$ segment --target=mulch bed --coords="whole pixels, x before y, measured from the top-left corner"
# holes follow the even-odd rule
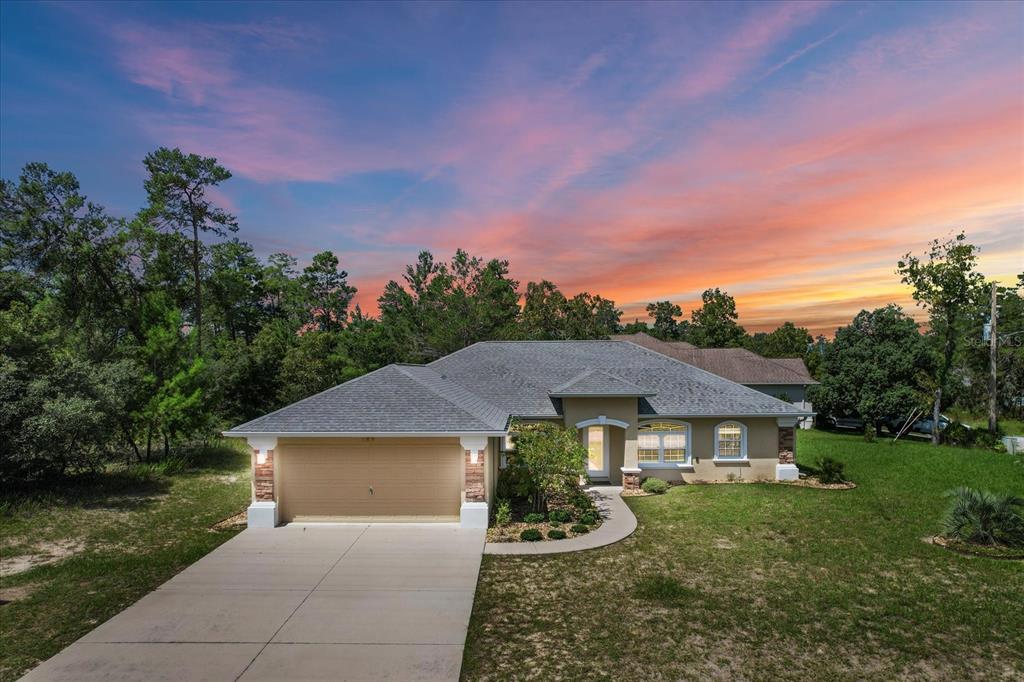
[[[240,527],[247,526],[247,510],[242,510],[242,511],[215,523],[209,528],[212,530],[231,530]]]
[[[749,480],[745,479],[738,479],[730,481],[714,481],[698,480],[688,483],[691,485],[718,485],[741,484],[776,484],[797,487],[803,487],[827,490],[848,490],[856,488],[857,484],[851,481],[833,484],[825,484],[820,482],[816,477],[810,476],[794,481],[781,481],[762,479],[753,479]]]
[[[491,543],[526,542],[519,537],[523,530],[534,528],[540,531],[543,539],[532,542],[555,542],[559,541],[547,537],[547,532],[551,530],[561,530],[566,533],[566,539],[577,537],[586,533],[574,533],[569,529],[578,522],[575,521],[552,526],[548,522],[536,523],[512,522],[508,526],[488,528],[486,541]],[[602,524],[599,520],[596,524],[588,527],[591,533]]]
[[[1014,560],[1019,561],[1024,560],[1024,548],[1011,547],[1000,545],[983,545],[966,542],[942,536],[934,536],[923,538],[926,543],[935,545],[956,553],[967,556],[1006,560]]]

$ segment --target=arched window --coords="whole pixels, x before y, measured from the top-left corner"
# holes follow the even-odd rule
[[[715,429],[715,460],[743,460],[747,458],[747,433],[746,426],[740,422],[729,421],[718,424]]]
[[[638,426],[638,460],[641,467],[645,466],[667,465],[680,466],[689,465],[691,460],[690,425],[684,422],[655,421],[643,423]]]

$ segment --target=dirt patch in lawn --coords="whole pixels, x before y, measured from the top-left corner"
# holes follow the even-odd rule
[[[39,566],[55,563],[84,550],[84,543],[78,540],[61,540],[61,541],[37,543],[33,546],[31,552],[11,557],[4,557],[0,562],[0,577],[7,577],[21,573]]]
[[[21,601],[28,598],[36,589],[37,585],[33,583],[26,583],[26,584],[10,587],[0,588],[0,606],[8,604],[12,602]]]

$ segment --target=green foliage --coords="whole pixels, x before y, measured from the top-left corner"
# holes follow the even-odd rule
[[[818,477],[820,482],[824,484],[837,484],[845,482],[845,463],[831,457],[824,457],[817,463]]]
[[[663,340],[680,340],[686,335],[685,331],[688,323],[684,322],[680,323],[676,318],[680,317],[682,313],[680,306],[669,301],[661,301],[647,304],[646,309],[649,316],[654,319],[653,327],[640,331],[648,331],[654,336]]]
[[[509,456],[510,466],[524,466],[537,486],[533,496],[534,510],[540,512],[546,510],[547,498],[558,495],[571,495],[578,491],[580,478],[586,473],[586,450],[577,437],[575,429],[564,428],[549,421],[531,424],[515,423],[511,428],[515,439],[516,451]]]
[[[827,346],[823,359],[821,385],[811,388],[810,398],[819,414],[845,416],[858,415],[870,424],[893,415],[902,416],[916,406],[924,406],[927,402],[922,380],[934,367],[927,340],[919,333],[917,323],[905,315],[898,306],[891,305],[872,311],[861,311],[849,326],[838,328],[834,341]]]
[[[966,241],[965,233],[961,232],[947,241],[933,240],[924,256],[920,257],[907,253],[898,263],[897,271],[903,283],[913,287],[913,299],[929,313],[930,336],[934,341],[934,350],[938,357],[934,379],[934,411],[941,409],[943,393],[947,388],[954,359],[963,337],[960,332],[975,301],[982,295],[983,276],[975,271],[978,249]],[[939,431],[933,431],[933,443],[939,442]]]
[[[952,421],[946,428],[942,430],[941,437],[941,441],[945,444],[962,447],[969,447],[973,445],[975,438],[975,433],[973,429],[969,428],[961,422],[957,421]]]
[[[309,308],[313,326],[320,331],[340,331],[348,322],[348,307],[357,290],[347,283],[347,272],[338,269],[339,260],[330,250],[315,254],[310,265],[304,269],[300,282],[308,294]]]
[[[545,521],[545,514],[536,512],[532,512],[525,515],[523,519],[525,523],[541,523]]]
[[[802,327],[798,327],[791,322],[787,321],[770,333],[758,332],[747,338],[745,346],[749,349],[765,357],[774,358],[804,357],[813,343],[813,339],[808,330]]]
[[[535,528],[529,528],[524,530],[520,534],[520,539],[524,541],[533,542],[542,540],[543,538],[541,531]]]
[[[877,434],[876,432],[877,430],[875,425],[871,423],[865,423],[863,430],[863,437],[865,442],[875,442]]]
[[[648,477],[642,482],[641,487],[643,491],[652,494],[664,494],[668,489],[668,483],[661,479],[653,477]]]
[[[504,527],[509,525],[512,521],[511,506],[508,499],[499,499],[495,512],[495,525],[498,527]]]
[[[407,266],[403,285],[393,280],[388,282],[378,302],[382,321],[392,329],[402,353],[401,359],[413,362],[432,360],[479,341],[512,336],[519,311],[516,281],[508,278],[508,261],[493,259],[486,262],[459,249],[448,264],[436,262],[430,251],[421,252],[415,264]]]
[[[946,536],[968,542],[989,545],[998,544],[1015,547],[1024,546],[1024,499],[1012,494],[998,494],[966,487],[959,487],[949,493],[952,501],[943,521],[943,529]]]
[[[557,529],[552,529],[547,532],[547,536],[549,539],[556,540],[565,539],[566,535],[565,531]]]
[[[579,520],[581,524],[589,525],[593,525],[597,523],[599,519],[599,514],[595,511],[592,510],[582,513]]]
[[[706,289],[702,294],[702,305],[691,313],[691,321],[686,340],[700,347],[711,348],[741,347],[746,339],[746,331],[737,323],[738,315],[734,298],[719,289]]]
[[[677,606],[698,596],[695,590],[685,586],[673,577],[662,574],[652,574],[641,577],[637,582],[635,588],[636,595],[642,599],[667,606]]]
[[[591,497],[581,490],[570,496],[570,502],[575,508],[585,512],[586,511],[594,509],[594,503]]]
[[[503,498],[514,499],[529,499],[535,494],[537,487],[527,468],[513,456],[509,457],[508,466],[500,470],[496,484],[496,495]]]
[[[617,332],[621,313],[610,300],[583,292],[569,299],[550,281],[528,282],[518,326],[518,334],[521,338],[536,340],[556,340],[604,338]]]
[[[559,522],[564,523],[568,522],[572,520],[572,516],[570,512],[566,510],[562,509],[557,509],[550,512],[548,516],[552,520]]]
[[[589,526],[579,523],[571,526],[570,530],[576,534],[584,534],[590,532]]]

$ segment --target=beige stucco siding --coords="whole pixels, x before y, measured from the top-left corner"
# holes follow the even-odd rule
[[[602,416],[623,422],[629,425],[624,429],[613,426],[609,426],[609,482],[614,485],[622,485],[622,469],[626,462],[636,460],[637,408],[637,398],[566,398],[562,401],[565,426],[572,428],[581,422]]]
[[[416,517],[450,520],[459,517],[464,477],[464,455],[457,438],[307,438],[303,439],[280,439],[275,455],[275,485],[283,521],[330,518],[400,518]]]
[[[733,420],[700,418],[681,420],[689,423],[692,430],[691,441],[691,467],[681,468],[674,466],[657,466],[646,464],[642,466],[642,477],[654,476],[670,481],[727,480],[730,474],[748,480],[775,480],[775,466],[778,461],[778,426],[775,418],[738,418]],[[747,461],[714,461],[715,427],[724,421],[737,421],[747,426]]]

